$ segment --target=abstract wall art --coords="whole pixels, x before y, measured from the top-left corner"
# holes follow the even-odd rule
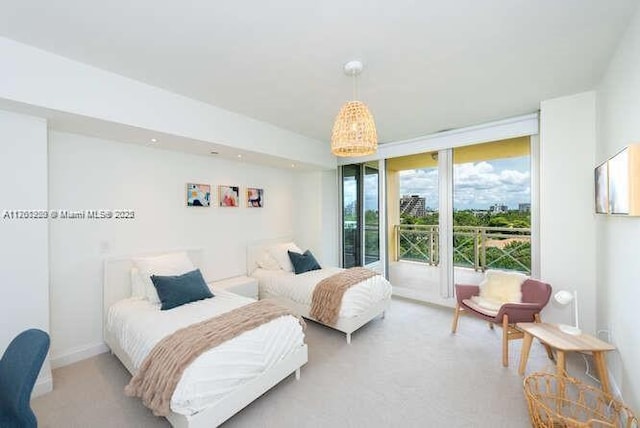
[[[262,208],[264,205],[264,189],[260,188],[255,188],[249,187],[251,188],[247,188],[247,207],[252,208]]]
[[[239,207],[240,195],[239,186],[232,186],[220,185],[218,190],[219,206],[222,207]]]
[[[187,202],[187,206],[195,206],[208,207],[210,206],[211,192],[211,185],[205,184],[187,183],[187,196],[186,198]]]

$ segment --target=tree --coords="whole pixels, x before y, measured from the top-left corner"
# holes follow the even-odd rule
[[[453,222],[454,226],[480,226],[480,220],[472,212],[468,211],[455,211],[453,214]]]
[[[454,251],[453,255],[454,265],[481,269],[490,268],[506,269],[530,272],[531,260],[531,245],[527,238],[529,231],[502,231],[498,234],[509,235],[504,237],[492,237],[491,240],[502,240],[522,236],[522,240],[518,239],[510,242],[502,248],[496,246],[480,248],[480,239],[476,228],[481,227],[515,229],[530,229],[530,213],[513,210],[505,213],[493,214],[488,212],[480,213],[469,210],[462,210],[453,212],[453,223],[456,227],[453,239]],[[427,244],[430,231],[418,229],[411,232],[403,233],[403,237],[400,241],[400,251],[404,259],[436,263],[438,259],[438,247],[434,248],[435,253],[431,254]],[[405,214],[401,218],[401,224],[412,225],[438,225],[439,213],[433,212],[421,217],[413,217]],[[476,252],[484,251],[486,258],[486,266],[475,266]],[[482,258],[479,252],[478,259]]]

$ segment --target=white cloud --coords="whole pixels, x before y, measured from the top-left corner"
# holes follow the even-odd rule
[[[458,209],[473,208],[486,208],[495,203],[508,205],[512,209],[517,209],[518,203],[530,202],[530,174],[527,164],[522,165],[520,170],[512,169],[515,165],[508,165],[509,161],[488,162],[484,162],[459,164],[454,166],[454,207]],[[523,170],[522,166],[526,166],[526,170]]]
[[[459,164],[454,165],[454,209],[464,209],[475,208],[486,209],[495,203],[506,204],[511,209],[517,209],[519,203],[530,203],[530,186],[529,157],[522,158],[508,159]],[[415,194],[425,197],[427,207],[437,209],[438,205],[438,169],[434,167],[429,169],[408,170],[400,172],[400,195],[410,195]],[[366,209],[375,209],[377,196],[376,176],[365,176],[365,203]],[[356,192],[355,179],[344,187],[345,201],[355,200]]]
[[[454,209],[460,209],[477,208],[486,209],[491,205],[497,203],[508,205],[512,209],[517,209],[519,203],[530,202],[530,177],[528,157],[522,158],[459,164],[454,166]],[[427,206],[438,207],[438,175],[436,167],[431,169],[402,171],[400,175],[400,194],[419,194],[427,199]]]
[[[365,203],[364,209],[378,211],[378,176],[376,175],[370,174],[365,176],[364,181],[365,198],[364,205]],[[354,177],[346,177],[343,183],[343,196],[345,205],[349,205],[356,200],[357,190],[357,184]]]
[[[426,207],[434,209],[438,208],[438,172],[436,168],[431,168],[427,169],[402,171],[399,173],[400,177],[400,195],[410,195],[417,194],[426,198]]]

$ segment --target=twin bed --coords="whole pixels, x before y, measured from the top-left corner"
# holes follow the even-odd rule
[[[171,396],[170,412],[165,415],[174,427],[209,427],[219,425],[292,373],[299,379],[301,366],[307,362],[308,351],[300,321],[295,315],[309,316],[308,294],[300,291],[314,288],[310,283],[336,272],[331,268],[299,275],[260,268],[254,262],[252,272],[259,282],[261,299],[271,298],[290,310],[291,314],[278,317],[240,334],[201,354],[185,368]],[[104,341],[132,375],[139,372],[145,359],[160,342],[182,328],[236,310],[257,304],[255,300],[224,291],[215,291],[215,297],[191,302],[168,310],[160,310],[160,304],[146,294],[139,280],[146,275],[136,270],[139,257],[106,259],[104,267]],[[346,333],[349,342],[351,333],[377,315],[383,314],[389,302],[390,286],[372,279],[354,286],[345,295],[337,323],[331,326]],[[184,253],[197,269],[201,263],[203,253],[199,250],[189,250]],[[268,248],[263,244],[250,246],[248,254],[257,257]],[[160,269],[155,275],[175,275],[183,273]],[[158,254],[144,255],[153,259]],[[368,289],[378,290],[373,295]],[[287,290],[287,284],[296,288]]]
[[[260,299],[272,299],[307,319],[315,321],[345,333],[347,342],[350,343],[352,333],[378,316],[384,317],[385,312],[388,308],[391,296],[391,285],[382,275],[376,275],[361,282],[348,289],[344,295],[338,318],[335,324],[326,324],[316,319],[311,315],[312,297],[314,289],[320,281],[343,270],[336,267],[328,267],[299,274],[281,268],[283,256],[277,253],[296,246],[288,238],[282,238],[274,240],[262,241],[249,245],[247,252],[247,273],[258,280]],[[275,264],[265,261],[270,255],[278,262],[280,268],[276,268]]]

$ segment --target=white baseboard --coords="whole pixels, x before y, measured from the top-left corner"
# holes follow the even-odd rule
[[[32,391],[31,398],[34,398],[45,394],[53,390],[53,381],[51,376],[41,379],[37,380]]]
[[[443,298],[436,296],[427,295],[426,293],[410,288],[400,287],[394,286],[393,289],[392,295],[403,298],[418,301],[424,303],[447,307],[451,308],[455,308],[456,300],[451,298]]]
[[[65,366],[109,351],[109,349],[104,343],[96,344],[74,349],[61,355],[52,356],[51,360],[51,366],[53,369]]]

